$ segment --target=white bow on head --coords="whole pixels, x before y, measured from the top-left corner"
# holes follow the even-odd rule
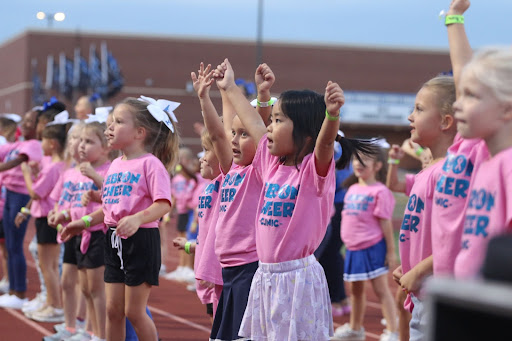
[[[54,120],[46,124],[46,126],[57,125],[61,125],[69,123],[74,123],[79,121],[76,119],[71,119],[69,118],[69,114],[67,110],[65,110],[61,112],[54,117]]]
[[[158,122],[163,122],[174,134],[174,129],[173,125],[170,120],[171,118],[175,123],[179,122],[173,112],[181,103],[160,99],[156,100],[150,97],[143,96],[141,95],[137,100],[149,103],[147,107],[148,110],[151,114]]]
[[[84,120],[85,123],[93,123],[91,122],[105,123],[110,112],[113,108],[112,106],[107,106],[109,107],[99,107],[95,109],[95,114],[89,114],[87,119]]]
[[[387,149],[391,147],[387,140],[384,138],[378,138],[374,140],[373,139],[373,143],[379,147],[385,149]]]

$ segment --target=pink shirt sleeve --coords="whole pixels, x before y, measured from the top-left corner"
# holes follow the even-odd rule
[[[392,217],[395,204],[395,200],[393,195],[391,191],[387,188],[383,188],[382,190],[377,193],[376,201],[376,205],[373,212],[374,216],[381,219],[391,219]]]
[[[45,198],[50,196],[50,199],[54,199],[50,195],[53,189],[57,187],[56,184],[60,180],[64,165],[62,161],[57,163],[52,163],[42,169],[37,180],[33,184],[33,191],[41,198]]]
[[[38,162],[42,160],[43,157],[40,142],[36,140],[30,140],[28,141],[24,141],[26,142],[20,144],[19,151],[19,155],[23,154],[27,155],[29,161],[34,161]]]

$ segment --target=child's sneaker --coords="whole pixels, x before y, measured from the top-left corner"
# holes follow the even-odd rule
[[[55,308],[51,306],[47,306],[46,308],[38,312],[32,313],[30,317],[34,320],[40,322],[63,322],[64,320],[64,313],[63,309]]]
[[[177,280],[177,278],[179,278],[183,272],[185,268],[186,267],[178,266],[177,269],[171,272],[166,274],[164,277],[165,279],[172,280]]]
[[[6,277],[3,277],[1,281],[0,279],[0,292],[3,293],[7,293],[9,290],[9,282]]]
[[[21,309],[24,303],[25,303],[29,300],[25,298],[21,299],[15,295],[11,295],[5,294],[1,296],[0,297],[0,307],[5,308],[17,309]]]
[[[387,329],[384,329],[383,333],[380,336],[379,341],[397,341],[399,340],[399,336],[397,332],[391,332]]]
[[[54,334],[49,336],[45,336],[43,339],[43,341],[62,341],[67,340],[74,336],[77,333],[72,333],[66,329],[64,327],[64,329]]]
[[[23,313],[35,312],[36,311],[40,309],[45,305],[46,301],[46,295],[42,294],[43,293],[38,293],[35,298],[25,303],[21,309]]]
[[[355,341],[362,341],[366,340],[365,331],[363,327],[361,327],[361,329],[356,331],[351,328],[349,323],[347,323],[337,328],[334,333],[334,337],[332,340]]]
[[[67,340],[68,341],[89,341],[92,339],[92,335],[90,333],[83,329],[80,329],[76,334]]]
[[[160,270],[159,271],[159,275],[160,277],[164,277],[167,273],[165,264],[161,264]]]

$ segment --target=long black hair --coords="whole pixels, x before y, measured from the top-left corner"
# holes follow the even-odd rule
[[[292,138],[296,147],[296,153],[294,157],[294,163],[297,165],[302,151],[306,148],[306,154],[313,152],[317,138],[325,118],[326,105],[324,100],[324,96],[313,91],[309,90],[290,90],[282,93],[279,102],[282,113],[289,118],[293,123],[293,127]],[[373,140],[350,139],[339,136],[335,139],[341,144],[342,150],[342,155],[336,165],[340,168],[344,168],[350,161],[353,155],[361,161],[359,154],[375,155],[379,152],[378,148]],[[308,146],[308,136],[312,139]]]

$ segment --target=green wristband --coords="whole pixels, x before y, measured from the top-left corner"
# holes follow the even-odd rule
[[[397,165],[400,163],[400,160],[398,159],[389,158],[388,160],[388,164],[392,164]]]
[[[26,215],[30,215],[30,210],[28,208],[24,207],[23,206],[20,210],[20,212]]]
[[[420,146],[415,152],[416,155],[419,156],[421,155],[424,150],[425,149]]]
[[[273,97],[268,101],[264,102],[260,102],[258,98],[257,101],[257,106],[262,107],[268,107],[273,105],[277,99],[278,98]]]
[[[338,120],[340,116],[339,115],[335,116],[330,115],[327,110],[326,108],[325,115],[326,113],[326,118],[331,121],[336,121]]]
[[[84,216],[81,219],[85,224],[86,229],[90,228],[91,225],[90,224],[92,220],[92,217],[88,215]]]
[[[58,224],[56,227],[56,229],[59,233],[60,231],[63,227],[63,225],[62,224]]]
[[[464,16],[462,15],[447,15],[445,18],[445,25],[447,26],[453,24],[464,24]]]
[[[190,254],[190,250],[191,242],[186,242],[184,247],[184,251],[188,254]]]

